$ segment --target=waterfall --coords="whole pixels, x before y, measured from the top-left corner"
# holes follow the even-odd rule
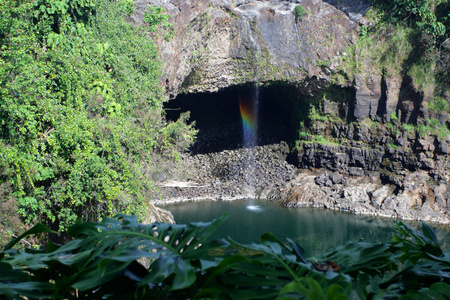
[[[244,163],[244,179],[245,183],[244,188],[252,198],[256,197],[257,180],[256,179],[256,170],[257,166],[256,161],[256,148],[258,140],[258,116],[260,92],[259,81],[259,65],[258,61],[261,55],[261,48],[253,36],[251,27],[249,22],[247,20],[247,34],[252,46],[253,53],[252,62],[254,69],[253,79],[254,81],[253,91],[250,97],[245,97],[240,94],[239,101],[240,109],[243,125],[243,145],[247,152],[246,156],[246,160]]]
[[[246,20],[248,36],[250,41],[252,45],[253,53],[252,62],[254,69],[253,79],[255,83],[255,95],[255,99],[260,100],[256,98],[256,96],[259,96],[259,84],[258,86],[259,80],[259,60],[261,57],[261,48],[253,36],[252,30],[249,22],[247,21]]]

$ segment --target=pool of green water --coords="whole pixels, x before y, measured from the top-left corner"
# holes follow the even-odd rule
[[[168,205],[164,208],[172,212],[177,223],[206,222],[218,218],[226,212],[229,217],[215,234],[214,238],[223,238],[230,237],[238,242],[245,243],[257,242],[262,234],[269,232],[280,238],[291,238],[304,248],[308,257],[314,255],[350,241],[387,242],[394,237],[396,221],[393,219],[371,216],[358,215],[342,212],[311,208],[284,208],[275,203],[262,200],[247,199],[245,200],[223,201],[214,201],[208,200],[193,202],[188,202]],[[430,224],[435,229],[441,245],[447,252],[450,247],[450,229],[448,225]],[[404,221],[407,225],[417,229],[421,226],[421,222]]]

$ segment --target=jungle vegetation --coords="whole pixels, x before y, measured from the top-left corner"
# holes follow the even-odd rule
[[[445,299],[450,293],[450,256],[441,249],[432,228],[424,223],[420,233],[399,222],[396,236],[391,243],[350,243],[308,259],[300,246],[291,240],[282,240],[268,233],[262,236],[259,243],[241,244],[231,240],[211,240],[211,235],[227,217],[207,223],[183,224],[140,224],[155,189],[155,161],[162,157],[176,162],[179,153],[188,147],[195,137],[195,131],[185,116],[175,123],[166,124],[162,107],[163,96],[159,82],[161,65],[151,37],[160,34],[169,39],[171,32],[167,16],[161,8],[152,8],[145,13],[146,27],[135,28],[125,20],[134,10],[133,0],[1,0],[0,5],[0,203],[1,241],[5,246],[0,254],[0,298],[31,299],[296,299],[346,299],[350,295],[364,299]],[[449,7],[446,1],[378,0],[378,27],[360,29],[361,45],[370,45],[370,34],[383,31],[408,47],[418,40],[417,51],[407,52],[409,60],[393,61],[388,50],[383,57],[383,63],[398,62],[406,65],[433,66],[433,92],[448,90],[448,67],[442,64],[442,43],[448,35]],[[45,240],[58,232],[67,234],[65,243],[46,242],[40,245],[33,236],[45,235]],[[404,69],[421,88],[420,75],[432,74],[413,67]],[[385,67],[383,72],[394,72],[398,69]],[[6,245],[13,233],[19,236]]]
[[[134,4],[129,0],[1,0],[0,5],[0,215],[2,244],[9,234],[20,232],[22,227],[41,222],[53,229],[63,231],[78,218],[94,221],[120,212],[143,216],[155,191],[155,160],[163,158],[173,161],[190,145],[196,133],[192,126],[185,123],[187,116],[174,123],[167,124],[162,107],[163,98],[160,84],[161,64],[152,37],[158,35],[170,35],[170,25],[163,9],[149,9],[145,15],[147,26],[135,28],[125,19],[133,12]]]
[[[219,219],[206,223],[178,224],[156,223],[144,225],[138,222],[135,216],[119,215],[114,218],[105,218],[100,222],[78,222],[68,228],[67,233],[72,239],[65,244],[52,243],[20,250],[14,248],[25,241],[30,235],[43,233],[54,234],[50,229],[39,223],[9,243],[0,254],[0,296],[16,299],[275,299],[279,300],[298,299],[314,300],[319,299],[447,299],[450,292],[450,253],[442,251],[432,227],[423,222],[421,231],[415,230],[399,222],[396,229],[397,233],[390,243],[350,242],[312,258],[307,258],[302,247],[292,240],[278,238],[269,233],[262,235],[259,243],[242,244],[229,239],[213,240],[210,235],[226,220],[226,215]]]

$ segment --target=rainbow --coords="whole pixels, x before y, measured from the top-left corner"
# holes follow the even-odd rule
[[[239,104],[241,116],[243,124],[244,138],[244,145],[249,146],[254,146],[256,141],[255,142],[256,132],[256,119],[253,108],[252,103],[239,95]]]

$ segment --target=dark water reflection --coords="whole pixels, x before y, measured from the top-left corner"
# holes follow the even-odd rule
[[[248,200],[224,201],[207,201],[183,203],[170,205],[164,207],[172,212],[177,223],[187,223],[200,221],[205,222],[218,218],[226,212],[230,217],[221,227],[214,237],[221,238],[228,236],[239,242],[245,243],[258,242],[260,236],[266,232],[270,232],[279,237],[290,237],[305,249],[307,256],[311,256],[350,241],[387,242],[391,240],[394,235],[394,229],[396,221],[392,219],[358,215],[321,209],[305,208],[286,209],[274,203],[266,201]],[[450,227],[436,224],[430,224],[435,228],[442,246],[448,251],[450,240]],[[415,228],[420,228],[420,222],[404,222]]]

